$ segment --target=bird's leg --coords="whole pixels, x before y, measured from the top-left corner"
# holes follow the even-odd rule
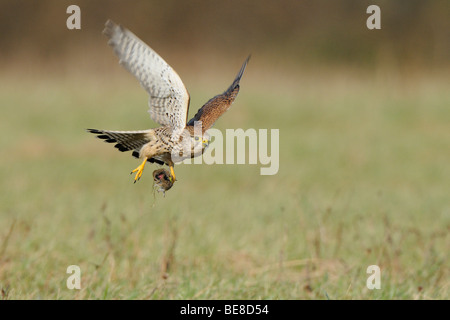
[[[144,161],[135,169],[129,174],[131,174],[135,172],[137,172],[135,176],[134,183],[139,180],[141,176],[144,169],[146,163],[148,159],[147,157],[144,157]]]
[[[174,167],[173,164],[171,165],[169,165],[170,171],[172,177],[171,178],[171,182],[174,183],[176,179],[174,171]]]

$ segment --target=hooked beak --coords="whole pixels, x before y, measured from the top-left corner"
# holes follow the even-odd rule
[[[202,139],[202,144],[203,148],[206,148],[209,144],[209,140],[205,139],[203,141]]]

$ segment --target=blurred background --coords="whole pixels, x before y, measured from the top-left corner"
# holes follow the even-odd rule
[[[449,299],[448,249],[450,245],[450,129],[450,4],[448,0],[353,1],[349,0],[255,1],[240,0],[214,1],[116,1],[54,1],[0,0],[0,292],[3,299],[418,299]],[[228,128],[280,129],[280,170],[275,176],[260,176],[260,165],[176,165],[177,182],[164,196],[154,193],[151,172],[156,166],[147,166],[139,183],[134,184],[129,173],[139,163],[85,132],[86,128],[121,130],[145,129],[157,126],[147,115],[147,94],[118,62],[102,32],[107,18],[125,26],[152,47],[177,71],[191,94],[191,117],[202,104],[228,87],[248,54],[253,54],[241,83],[241,90],[232,108],[214,126],[222,131]],[[82,268],[82,290],[68,290],[65,285],[67,266],[75,264]],[[382,273],[382,290],[369,290],[366,286],[368,265],[379,265]],[[381,30],[368,30],[366,8],[373,3],[381,7]],[[66,29],[67,8],[74,3],[81,8],[81,30]]]
[[[121,1],[76,1],[82,12],[82,30],[69,30],[65,27],[67,18],[66,9],[73,2],[67,1],[1,1],[0,3],[0,26],[3,31],[0,43],[2,63],[6,65],[13,63],[23,64],[22,57],[34,64],[54,64],[63,70],[71,66],[101,66],[106,70],[110,69],[100,62],[108,58],[108,50],[101,32],[105,21],[109,18],[127,27],[160,51],[169,59],[175,59],[183,67],[201,68],[205,64],[222,61],[226,57],[230,59],[242,59],[250,52],[254,54],[256,59],[271,59],[291,69],[293,64],[342,65],[346,67],[371,69],[382,67],[403,71],[419,68],[424,70],[448,68],[449,60],[449,1],[437,0],[426,2],[418,0],[404,1],[356,1],[344,0],[331,2],[327,1],[273,1],[261,2],[232,0],[228,1],[133,1],[127,6]],[[378,4],[382,10],[382,30],[370,30],[366,28],[366,8],[371,4]]]

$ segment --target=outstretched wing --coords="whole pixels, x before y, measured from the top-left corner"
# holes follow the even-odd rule
[[[239,91],[240,86],[239,83],[248,62],[250,58],[250,55],[244,63],[232,84],[225,92],[212,98],[198,110],[197,114],[188,122],[188,126],[193,126],[196,121],[202,121],[202,131],[203,133],[211,127],[212,127],[215,122],[224,112],[228,110],[235,99]]]
[[[132,74],[137,78],[142,86],[150,94],[149,103],[149,112],[152,119],[156,122],[164,126],[169,126],[173,128],[175,132],[180,131],[185,128],[187,119],[189,104],[189,94],[178,74],[152,49],[130,31],[108,19],[105,25],[104,34],[110,39],[108,43],[114,50],[115,54],[119,57],[120,63]]]

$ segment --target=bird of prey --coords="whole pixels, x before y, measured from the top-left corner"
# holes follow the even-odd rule
[[[230,87],[224,92],[212,98],[201,107],[193,118],[188,121],[188,116],[190,97],[188,92],[179,76],[158,54],[130,31],[108,19],[105,25],[104,33],[109,39],[108,43],[120,60],[119,63],[135,76],[149,95],[149,109],[150,117],[162,126],[153,129],[134,131],[117,131],[90,129],[86,129],[109,143],[115,143],[115,147],[121,152],[132,151],[132,155],[137,158],[143,159],[142,163],[130,173],[135,173],[134,182],[139,181],[145,166],[146,162],[169,165],[170,170],[170,183],[175,183],[174,164],[188,158],[192,158],[202,154],[209,143],[210,136],[207,131],[224,112],[229,109],[238,94],[240,86],[240,81],[250,57],[247,58]]]

